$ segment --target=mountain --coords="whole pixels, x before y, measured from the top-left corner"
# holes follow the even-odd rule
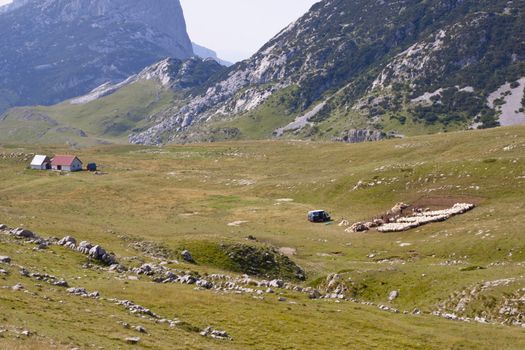
[[[153,125],[158,122],[154,115],[160,112],[192,98],[207,81],[226,69],[213,59],[204,60],[195,57],[184,60],[170,58],[162,60],[121,82],[114,84],[110,83],[104,84],[83,95],[52,106],[21,107],[13,108],[0,116],[0,143],[18,143],[22,142],[44,144],[68,144],[74,146],[86,146],[104,143],[126,143],[128,135]]]
[[[198,84],[171,97],[154,99],[150,89],[140,90],[127,87],[127,82],[135,79],[134,75],[111,79],[104,76],[90,96],[96,96],[94,100],[83,105],[84,110],[97,111],[98,105],[119,96],[119,115],[132,115],[119,130],[118,142],[124,142],[124,130],[129,132],[126,142],[155,145],[169,143],[205,142],[229,139],[257,139],[280,138],[323,140],[350,142],[376,141],[386,138],[478,128],[525,124],[525,15],[525,1],[424,0],[374,1],[356,0],[323,0],[312,7],[308,13],[284,29],[250,58],[227,68],[217,69],[204,74],[204,79],[197,79]],[[63,104],[48,108],[25,108],[44,118],[55,119],[56,110],[62,110]],[[23,126],[32,127],[23,116],[24,123],[15,122],[18,138],[25,139],[24,135],[32,135],[29,141],[34,142],[34,132],[23,132]],[[72,111],[67,120],[67,127],[84,130],[85,126]],[[19,113],[18,108],[0,117],[0,129],[10,131],[6,123]],[[103,117],[104,123],[88,134],[107,139],[107,120]],[[200,55],[213,57],[214,53],[195,46]],[[148,101],[148,108],[137,108],[137,100]],[[171,96],[180,89],[160,87]],[[71,96],[84,96],[88,90],[78,93],[71,92]]]
[[[167,57],[185,59],[193,56],[192,44],[188,36],[181,6],[178,0],[16,0],[11,4],[0,8],[0,28],[4,28],[0,37],[0,111],[12,106],[43,104],[53,104],[75,96],[79,96],[104,83],[122,81],[146,67]]]
[[[525,123],[522,100],[525,82],[525,47],[525,5],[524,1],[482,0],[403,0],[395,1],[373,0],[324,0],[314,5],[308,13],[282,31],[251,58],[233,66],[215,81],[203,88],[201,94],[191,99],[181,108],[173,107],[158,114],[160,122],[147,130],[130,135],[130,142],[144,144],[209,140],[212,133],[233,135],[237,138],[254,138],[285,137],[343,139],[356,130],[374,131],[383,135],[414,134],[482,127],[492,127],[511,119],[514,123]]]
[[[233,65],[233,63],[224,60],[218,57],[217,53],[214,51],[198,44],[194,43],[192,43],[193,49],[195,55],[204,59],[211,58],[215,60],[219,63],[224,66],[229,67]]]

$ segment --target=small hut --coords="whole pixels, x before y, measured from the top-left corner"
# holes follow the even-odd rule
[[[35,155],[30,165],[31,169],[36,170],[47,170],[51,169],[51,161],[49,157],[45,155]]]
[[[88,171],[93,172],[97,171],[97,164],[95,163],[89,163],[86,168]]]

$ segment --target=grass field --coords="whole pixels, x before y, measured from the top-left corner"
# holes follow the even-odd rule
[[[176,284],[156,284],[144,276],[135,281],[105,270],[81,269],[87,259],[83,255],[57,246],[41,251],[0,233],[0,254],[12,257],[12,265],[0,265],[11,273],[0,277],[0,331],[0,349],[129,348],[123,339],[138,333],[120,326],[119,321],[148,328],[137,347],[148,349],[248,349],[525,349],[525,331],[522,327],[451,321],[430,314],[438,310],[472,318],[479,315],[500,324],[499,308],[524,288],[525,248],[523,237],[525,203],[525,126],[424,136],[356,145],[294,141],[263,141],[163,147],[103,146],[72,151],[59,146],[0,146],[0,223],[29,228],[44,237],[69,235],[100,244],[133,266],[156,259],[132,248],[129,242],[146,241],[160,245],[176,258],[181,250],[189,248],[197,264],[173,263],[174,267],[204,273],[238,274],[220,245],[239,243],[284,250],[308,274],[303,286],[321,287],[329,274],[339,273],[358,301],[387,305],[402,311],[398,314],[379,310],[377,306],[346,301],[310,300],[303,294],[285,290],[258,298],[248,294],[227,294]],[[371,219],[400,202],[436,207],[458,201],[476,202],[478,208],[467,214],[402,233],[347,233],[337,224],[342,217],[352,222]],[[19,276],[15,264],[62,277],[74,286],[98,291],[106,298],[129,299],[169,318],[180,318],[189,326],[171,329],[165,325],[148,322],[107,301],[70,296],[62,289]],[[10,157],[10,153],[60,154],[74,152],[86,163],[96,161],[104,175],[96,176],[87,172],[68,174],[28,170],[23,157]],[[497,283],[472,296],[460,311],[453,310],[461,293],[479,284],[506,279],[511,282]],[[210,325],[228,331],[234,341],[220,341],[202,337],[194,330]],[[331,225],[307,223],[306,211],[320,208],[328,210],[336,221]],[[20,329],[29,329],[35,334],[27,338],[14,336]],[[30,293],[7,289],[20,281]],[[395,289],[400,296],[389,303],[388,296]],[[525,315],[525,305],[518,303],[518,311]],[[415,307],[423,312],[419,316],[410,314]]]
[[[52,144],[67,144],[80,147],[93,146],[106,143],[127,143],[127,137],[133,130],[146,127],[149,122],[148,117],[169,106],[176,97],[174,93],[151,81],[141,81],[124,87],[112,94],[86,104],[72,104],[70,100],[51,106],[21,107],[12,109],[0,116],[0,143]]]

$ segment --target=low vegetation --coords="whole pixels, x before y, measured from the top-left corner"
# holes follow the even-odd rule
[[[0,232],[0,256],[10,256],[11,262],[0,266],[7,274],[0,274],[0,345],[9,348],[125,348],[127,337],[141,337],[136,348],[175,349],[250,349],[300,348],[413,349],[523,349],[523,306],[512,302],[522,297],[525,248],[522,240],[525,186],[525,127],[515,127],[424,136],[354,145],[332,143],[259,141],[163,147],[100,146],[73,151],[62,146],[23,146],[2,144],[0,150],[0,224],[31,229],[43,237],[61,238],[67,235],[104,246],[129,271],[119,272],[91,262],[88,256],[55,244],[39,251],[35,245]],[[399,233],[348,233],[337,223],[344,218],[351,223],[377,217],[399,202],[435,209],[449,208],[451,203],[476,203],[476,209],[460,216]],[[27,170],[27,153],[50,154],[75,152],[85,162],[97,162],[101,175],[86,172],[71,174]],[[131,270],[146,264],[165,267],[179,275],[196,276],[219,285],[249,278],[239,289],[210,289],[182,283],[153,283],[160,280]],[[71,286],[101,293],[99,298],[84,298],[69,294],[64,288],[20,275],[20,267],[62,278]],[[169,320],[180,319],[180,327],[140,318],[111,300],[130,300]],[[326,209],[336,221],[328,224],[311,224],[305,214],[312,209]],[[215,339],[198,334],[208,326],[226,331],[232,340]],[[258,286],[261,280],[280,279],[291,288]],[[344,291],[345,299],[316,298],[315,289],[322,295]],[[185,250],[191,252],[194,262],[185,262],[180,255]],[[19,282],[27,292],[11,289]],[[134,327],[143,326],[148,333],[139,333]],[[299,267],[305,272],[301,281]]]

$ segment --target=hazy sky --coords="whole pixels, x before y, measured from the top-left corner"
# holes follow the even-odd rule
[[[320,0],[181,0],[185,14],[189,35],[194,42],[217,51],[220,57],[233,62],[250,56],[254,53],[271,38],[290,23],[308,11],[311,6]]]
[[[308,11],[311,6],[320,0],[180,0],[184,9],[189,35],[194,42],[217,51],[221,58],[234,62],[249,57],[271,38],[290,23]],[[11,2],[11,0],[0,0],[0,5]]]

